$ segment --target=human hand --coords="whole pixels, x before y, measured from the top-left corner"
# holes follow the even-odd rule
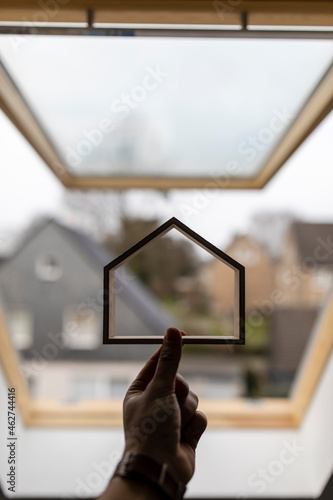
[[[125,452],[133,452],[143,454],[162,464],[167,463],[175,478],[185,484],[190,480],[194,472],[195,462],[195,450],[199,440],[207,425],[206,416],[201,412],[197,411],[198,397],[190,389],[183,377],[177,372],[182,352],[182,333],[175,328],[169,328],[164,338],[162,347],[151,357],[129,388],[125,397],[123,407],[123,414],[125,437]]]

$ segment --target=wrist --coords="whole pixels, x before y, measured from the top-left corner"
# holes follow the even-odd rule
[[[108,499],[112,498],[117,498],[117,493],[119,498],[127,498],[125,499],[134,498],[137,500],[165,500],[163,495],[155,488],[148,482],[141,478],[134,479],[117,476],[113,476],[111,480],[108,488],[106,493]],[[105,500],[102,496],[99,500]]]
[[[167,462],[157,460],[149,455],[141,453],[126,451],[122,459],[115,470],[114,477],[119,477],[140,482],[145,484],[156,491],[163,500],[178,500],[182,499],[186,489],[185,484],[178,480],[174,473]]]
[[[147,457],[160,464],[166,463],[168,465],[168,469],[172,474],[176,480],[181,481],[183,480],[179,473],[179,469],[176,465],[177,459],[177,454],[170,449],[172,447],[163,446],[156,440],[153,442],[149,441],[138,444],[131,445],[131,442],[125,443],[125,447],[123,457],[124,458],[127,453],[132,453],[136,455],[143,455]]]

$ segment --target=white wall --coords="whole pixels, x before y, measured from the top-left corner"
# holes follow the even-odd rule
[[[304,497],[315,498],[319,496],[332,473],[333,467],[333,402],[332,393],[333,371],[333,354],[332,354],[312,403],[300,428],[295,430],[242,430],[232,429],[208,431],[199,446],[196,473],[189,487],[189,493],[194,496],[227,496],[239,498],[266,497]],[[259,477],[260,469],[266,469],[268,480]],[[296,442],[293,458],[292,452],[284,451]]]
[[[197,469],[187,491],[190,496],[200,496],[245,498],[259,496],[314,497],[319,495],[332,472],[333,466],[333,403],[331,383],[333,379],[333,356],[331,356],[315,397],[300,429],[294,430],[241,430],[235,429],[207,430],[198,447]],[[18,421],[18,438],[17,442],[18,462],[16,496],[96,496],[103,488],[122,450],[123,440],[121,430],[44,429],[22,428]],[[2,373],[0,373],[1,428],[0,477],[2,487],[6,495],[7,451],[5,443],[7,435],[6,415],[7,385]],[[296,439],[297,446],[304,447],[299,451],[287,451]],[[268,474],[265,480],[259,477],[260,469],[265,469]]]

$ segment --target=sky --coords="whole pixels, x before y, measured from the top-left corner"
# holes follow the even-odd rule
[[[235,233],[249,231],[251,219],[255,214],[273,212],[288,212],[303,220],[322,222],[333,222],[333,140],[333,114],[331,113],[285,164],[264,189],[257,191],[228,191],[172,190],[164,197],[145,191],[131,191],[128,203],[133,213],[148,217],[156,215],[163,221],[173,216],[177,217],[209,241],[223,249]],[[0,112],[1,163],[0,206],[0,248],[4,248],[13,233],[18,233],[32,223],[35,217],[44,216],[62,217],[64,187],[39,157],[4,114]]]

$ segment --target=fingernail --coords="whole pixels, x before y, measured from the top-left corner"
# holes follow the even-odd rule
[[[180,335],[181,335],[179,330],[177,328],[173,327],[169,328],[168,328],[165,335],[166,340],[171,342],[179,340]]]

